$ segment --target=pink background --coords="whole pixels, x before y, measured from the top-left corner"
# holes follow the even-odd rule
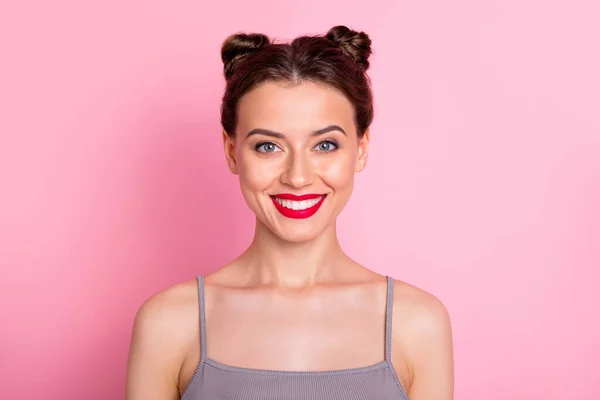
[[[260,31],[285,40],[302,33],[322,33],[337,23],[368,31],[375,45],[371,72],[377,104],[369,167],[359,175],[355,195],[340,219],[342,244],[359,262],[430,291],[445,302],[453,320],[456,374],[456,399],[600,399],[600,289],[600,105],[599,8],[596,1],[309,1],[299,2],[265,1],[74,1],[5,2],[0,9],[0,399],[123,399],[129,333],[136,308],[151,294],[175,283],[215,269],[244,249],[252,234],[253,218],[238,192],[237,179],[227,172],[221,148],[219,102],[223,85],[219,55],[220,42],[234,30]]]

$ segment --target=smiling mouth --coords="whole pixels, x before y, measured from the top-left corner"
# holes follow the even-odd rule
[[[280,205],[285,208],[292,210],[305,210],[315,206],[322,201],[325,196],[326,195],[322,195],[313,199],[301,200],[302,201],[283,199],[277,196],[272,196],[275,201]]]
[[[270,196],[277,210],[286,217],[296,219],[308,218],[316,213],[323,203],[323,201],[326,197],[326,195],[310,195],[298,196],[287,194],[282,194],[280,195],[276,195]]]

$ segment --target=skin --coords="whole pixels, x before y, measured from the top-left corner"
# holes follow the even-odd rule
[[[233,261],[206,277],[207,357],[236,367],[283,370],[332,370],[361,367],[378,363],[384,359],[384,327],[386,292],[385,278],[356,263],[342,251],[336,232],[336,219],[350,198],[356,173],[364,169],[368,161],[369,132],[359,139],[356,131],[351,103],[336,90],[314,83],[289,84],[268,82],[252,90],[239,101],[237,130],[232,136],[222,135],[228,168],[238,176],[243,197],[257,218],[254,239],[246,251]],[[192,280],[171,287],[153,296],[142,305],[135,318],[128,363],[127,400],[156,400],[179,399],[188,385],[200,359],[197,288],[196,280]],[[392,364],[411,400],[453,400],[453,357],[451,328],[447,311],[437,298],[407,283],[395,281],[392,347]],[[307,194],[328,194],[320,210],[312,217],[302,220],[288,219],[277,211],[270,196],[278,193]],[[313,133],[331,126],[339,127],[318,135]],[[256,129],[269,131],[247,135]]]

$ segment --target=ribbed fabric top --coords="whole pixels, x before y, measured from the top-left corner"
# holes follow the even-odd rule
[[[386,326],[385,331],[385,360],[370,366],[329,371],[286,371],[257,369],[229,366],[210,359],[206,354],[206,335],[204,289],[204,276],[198,276],[198,283],[200,318],[201,359],[181,400],[211,400],[216,399],[241,400],[408,400],[408,396],[401,384],[391,362],[392,321],[393,301],[393,280],[387,276]]]

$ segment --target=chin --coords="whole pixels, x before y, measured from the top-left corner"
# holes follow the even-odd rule
[[[272,235],[285,242],[294,243],[298,243],[309,242],[318,238],[324,234],[334,224],[328,218],[324,218],[310,218],[303,220],[288,219],[284,217],[274,218],[276,219],[267,218],[263,221],[262,217],[258,219],[265,229],[269,231]]]
[[[279,229],[271,229],[271,232],[280,239],[287,242],[292,243],[300,243],[309,242],[316,239],[321,236],[325,229],[318,230],[313,226],[306,229],[293,228],[287,229],[283,229],[283,227],[279,227]]]

